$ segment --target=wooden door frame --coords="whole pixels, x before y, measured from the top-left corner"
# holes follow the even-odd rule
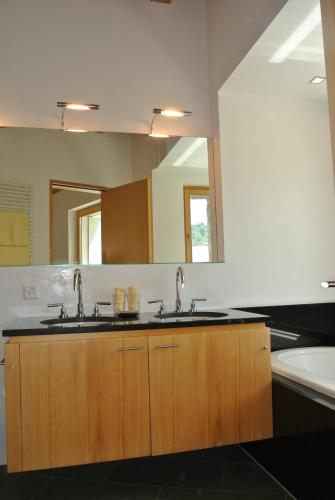
[[[192,263],[192,254],[191,231],[191,223],[190,202],[191,195],[206,196],[209,198],[210,192],[209,186],[201,186],[187,185],[183,187],[184,201],[184,228],[185,250],[185,261]]]
[[[109,187],[99,185],[82,183],[76,182],[53,179],[49,179],[49,263],[52,264],[54,263],[53,247],[53,237],[52,233],[53,221],[53,214],[52,199],[54,186],[58,186],[62,188],[66,188],[81,191],[95,191],[104,192]]]

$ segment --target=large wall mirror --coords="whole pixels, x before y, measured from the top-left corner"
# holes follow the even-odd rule
[[[217,257],[214,177],[212,173],[210,139],[189,137],[152,138],[146,135],[121,133],[71,133],[58,130],[21,128],[2,128],[0,132],[0,266],[59,264],[100,264],[188,262],[216,262]]]

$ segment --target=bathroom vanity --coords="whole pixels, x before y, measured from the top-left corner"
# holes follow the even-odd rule
[[[5,348],[6,398],[8,451],[8,468],[10,472],[40,469],[186,451],[268,438],[272,437],[272,403],[269,329],[265,325],[266,316],[240,311],[226,310],[221,318],[162,319],[144,313],[138,321],[114,322],[97,327],[69,327],[42,324],[40,318],[23,318],[13,323],[2,334],[8,338]]]

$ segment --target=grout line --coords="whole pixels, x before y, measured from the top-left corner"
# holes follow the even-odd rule
[[[224,470],[225,468],[225,464],[222,465],[222,470],[220,484],[220,489],[224,488],[223,487],[224,480],[225,476]]]
[[[35,499],[43,489],[53,481],[53,478],[49,477],[51,478],[48,478],[44,485],[39,488],[33,495],[30,499],[31,500]],[[41,477],[40,475],[39,477]]]
[[[109,479],[114,472],[118,465],[118,463],[116,460],[115,463],[113,465],[112,469],[103,477],[102,482],[109,482]]]
[[[162,486],[161,486],[158,491],[157,496],[156,494],[155,500],[158,500],[160,497],[162,491],[164,487]]]
[[[254,458],[252,454],[246,450],[244,450],[245,452],[255,463],[257,465],[281,487],[284,491],[286,495],[287,495],[293,500],[298,500],[287,488],[264,467],[258,460]]]

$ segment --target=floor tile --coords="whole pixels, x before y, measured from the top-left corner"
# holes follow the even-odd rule
[[[186,489],[167,487],[163,487],[158,497],[158,500],[285,500],[285,496],[280,494],[275,494],[243,493],[233,492],[213,491],[197,489]]]
[[[0,500],[28,500],[44,486],[49,480],[48,478],[36,477],[31,476],[20,473],[21,474],[6,474],[0,475]]]
[[[159,487],[153,487],[140,485],[118,484],[89,481],[74,479],[57,478],[50,481],[49,484],[32,500],[155,500],[159,491]]]
[[[144,484],[168,485],[198,488],[214,489],[219,488],[222,476],[222,466],[220,463],[212,462],[165,460],[157,460],[148,458],[144,460],[133,460],[124,462],[120,462],[110,476],[110,481]]]
[[[77,478],[97,480],[103,480],[107,478],[112,472],[115,468],[118,462],[104,462],[100,463],[88,464],[83,465],[66,467],[32,471],[28,473],[35,476],[61,477],[68,478]]]
[[[176,460],[199,460],[218,461],[222,463],[227,462],[252,463],[254,462],[245,451],[239,446],[234,445],[232,446],[226,446],[218,447],[196,451],[187,452],[179,453],[175,455]]]
[[[223,474],[222,489],[228,491],[238,491],[252,493],[277,493],[285,495],[286,493],[275,480],[270,477],[261,467],[255,464],[238,464],[228,463],[224,465]]]

